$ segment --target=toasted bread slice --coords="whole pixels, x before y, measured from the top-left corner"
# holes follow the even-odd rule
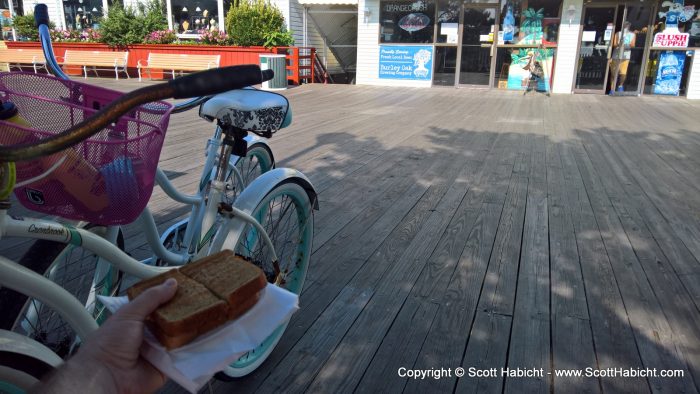
[[[211,321],[224,322],[229,317],[228,305],[213,294],[203,285],[175,270],[171,270],[165,273],[138,283],[126,291],[130,299],[133,299],[147,289],[160,284],[169,278],[175,278],[178,283],[177,291],[174,297],[155,311],[150,317],[149,328],[157,327],[157,331],[170,335],[176,335],[186,332],[194,331],[195,333],[201,331],[201,327]]]
[[[161,306],[147,318],[146,324],[162,345],[169,349],[180,347],[200,336],[243,314],[253,307],[261,297],[262,291],[267,284],[265,276],[261,269],[241,258],[237,257],[230,251],[223,251],[174,270],[168,271],[155,277],[141,281],[127,290],[128,298],[133,299],[151,287],[159,285],[169,278],[178,280],[178,289],[173,299]]]
[[[180,268],[180,272],[202,284],[219,298],[227,302],[229,306],[229,319],[233,319],[249,308],[240,308],[248,304],[252,306],[255,302],[250,303],[249,300],[253,299],[257,300],[256,296],[267,284],[263,271],[258,267],[237,256],[230,250],[226,250],[204,258]]]

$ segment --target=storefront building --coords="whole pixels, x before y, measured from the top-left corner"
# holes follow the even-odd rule
[[[540,90],[550,90],[555,93],[588,93],[628,95],[667,95],[700,98],[700,62],[695,54],[700,48],[700,0],[624,1],[542,0],[359,0],[357,84],[427,87],[438,86],[518,90],[534,82]],[[531,80],[531,73],[538,76]]]

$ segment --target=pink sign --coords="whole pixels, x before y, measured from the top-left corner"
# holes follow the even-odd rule
[[[657,33],[654,37],[653,47],[688,47],[689,33],[670,33],[660,32],[662,33]]]

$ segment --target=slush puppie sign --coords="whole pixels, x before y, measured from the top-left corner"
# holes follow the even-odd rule
[[[386,46],[380,46],[379,63],[379,79],[395,79],[425,81],[430,81],[432,77],[433,46]]]

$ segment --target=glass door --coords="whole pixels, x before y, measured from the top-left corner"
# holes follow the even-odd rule
[[[608,82],[609,60],[612,53],[612,41],[615,29],[617,6],[586,6],[582,23],[582,31],[579,43],[579,51],[574,91],[582,93],[604,93]]]
[[[645,61],[645,49],[648,38],[649,25],[652,14],[652,5],[631,4],[624,6],[619,6],[618,13],[618,21],[612,43],[612,50],[609,75],[608,92],[618,95],[639,95],[643,81],[642,74]]]
[[[433,82],[433,86],[455,86],[456,78],[458,53],[459,25],[461,9],[462,5],[461,0],[438,0],[438,16],[436,22],[436,36]]]
[[[576,79],[574,88],[575,92],[606,93],[617,95],[638,95],[643,83],[642,73],[646,55],[645,49],[649,38],[649,25],[652,14],[652,6],[639,4],[589,5],[584,9],[583,26],[579,44],[579,50]]]
[[[470,85],[484,87],[489,87],[492,79],[492,64],[494,49],[494,43],[498,30],[496,25],[498,9],[492,6],[480,6],[472,4],[465,4],[463,13],[462,30],[458,69],[459,74],[458,83],[462,85]]]

